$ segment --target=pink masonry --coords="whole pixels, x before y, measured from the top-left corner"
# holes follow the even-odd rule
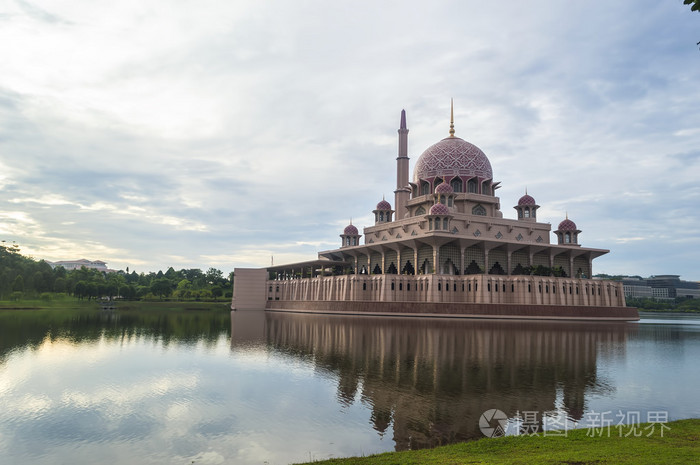
[[[517,201],[515,219],[504,218],[491,164],[484,152],[473,144],[455,136],[454,121],[451,113],[449,136],[426,149],[418,159],[410,183],[406,113],[402,111],[400,120],[395,198],[395,209],[383,198],[374,209],[375,224],[364,228],[362,235],[352,223],[342,231],[340,248],[320,252],[314,260],[259,269],[235,269],[233,308],[364,314],[398,314],[467,317],[637,320],[637,309],[626,308],[621,283],[592,279],[594,260],[609,250],[582,247],[579,242],[580,229],[567,216],[555,232],[557,243],[550,243],[551,225],[537,221],[538,203],[527,192]]]

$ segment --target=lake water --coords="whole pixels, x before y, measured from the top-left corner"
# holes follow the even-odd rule
[[[276,464],[426,447],[483,437],[478,421],[485,411],[496,408],[507,415],[509,434],[536,418],[536,427],[551,430],[585,425],[605,417],[614,424],[630,420],[646,421],[649,415],[670,420],[700,416],[700,316],[646,316],[638,323],[590,323],[350,317],[253,312],[193,312],[75,310],[29,311],[0,310],[0,462],[22,464],[212,464],[225,463]]]

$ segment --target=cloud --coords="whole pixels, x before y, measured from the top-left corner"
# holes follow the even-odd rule
[[[82,3],[66,0],[29,13],[32,3],[11,4],[0,31],[2,43],[23,43],[0,50],[0,213],[21,211],[36,223],[2,228],[5,239],[15,240],[42,258],[52,237],[74,243],[64,252],[107,261],[111,267],[124,268],[137,256],[140,268],[165,269],[173,256],[184,266],[206,268],[213,262],[229,271],[236,265],[267,265],[272,250],[279,259],[315,258],[314,247],[295,244],[320,241],[329,249],[351,217],[358,227],[371,224],[371,211],[383,194],[393,203],[396,139],[400,109],[408,110],[410,168],[424,149],[447,135],[450,96],[455,98],[456,134],[480,146],[492,162],[505,217],[527,187],[542,206],[542,219],[556,225],[567,211],[583,230],[584,245],[614,248],[615,266],[632,274],[653,274],[660,257],[674,255],[679,250],[668,230],[682,225],[684,238],[700,227],[692,205],[697,202],[697,149],[700,135],[688,122],[700,120],[700,103],[694,91],[698,69],[696,19],[679,4],[590,2],[572,6],[537,1],[526,5],[432,3],[270,4],[262,2],[202,3],[197,6],[126,3],[116,11],[103,2]],[[654,244],[641,261],[620,237],[642,237]],[[699,280],[693,264],[700,256],[680,253],[676,273]],[[101,251],[93,246],[99,243],[110,256],[86,256]]]

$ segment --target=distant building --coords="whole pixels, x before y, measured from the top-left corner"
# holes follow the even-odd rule
[[[73,270],[79,269],[84,266],[89,269],[94,269],[99,271],[108,272],[114,272],[114,270],[108,269],[105,262],[98,260],[93,261],[85,259],[80,259],[78,260],[72,260],[52,262],[48,262],[52,268],[56,268],[57,266],[61,266],[68,271]]]
[[[652,298],[660,300],[672,300],[677,297],[690,298],[700,298],[700,283],[696,282],[680,280],[680,275],[658,275],[647,278],[627,278],[623,279],[623,286],[625,297],[641,297]]]

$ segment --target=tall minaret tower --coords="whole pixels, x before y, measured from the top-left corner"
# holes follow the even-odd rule
[[[401,113],[400,127],[398,131],[399,137],[397,164],[397,186],[395,192],[395,201],[394,203],[396,215],[396,220],[402,220],[408,212],[406,207],[410,196],[409,177],[408,139],[408,130],[406,126],[406,114],[404,109]]]

